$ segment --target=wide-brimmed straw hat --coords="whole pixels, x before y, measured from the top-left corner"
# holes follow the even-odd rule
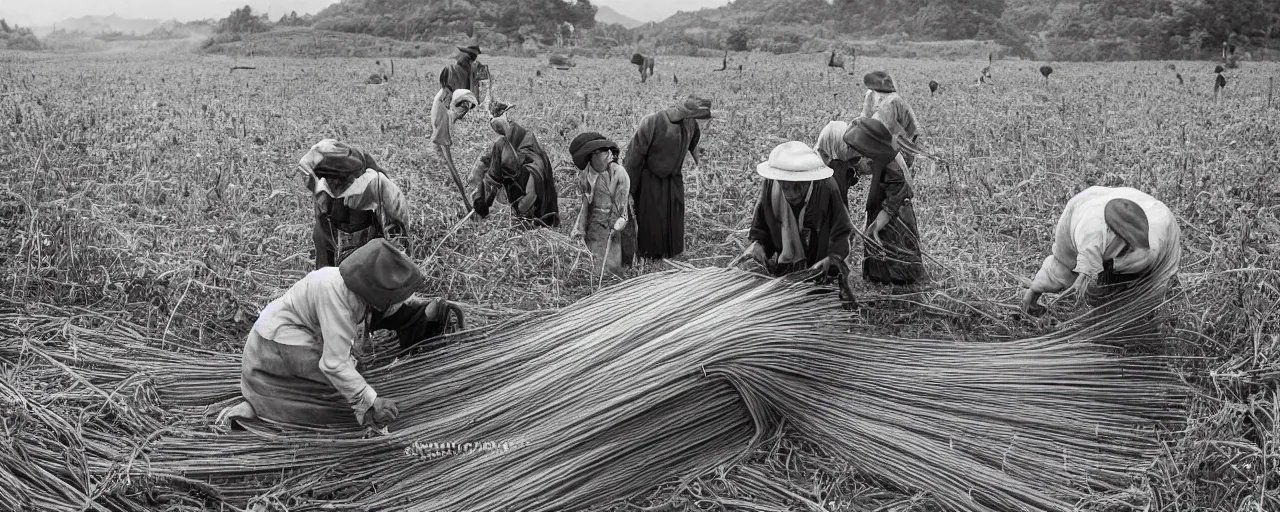
[[[421,285],[426,278],[411,259],[392,243],[383,238],[376,238],[357,249],[339,264],[339,270],[345,284],[350,290],[376,310],[385,311],[389,306],[407,300]]]
[[[833,170],[825,165],[822,159],[813,148],[802,142],[790,141],[777,146],[772,150],[767,161],[757,165],[757,173],[768,179],[793,182],[822,180],[833,176]]]
[[[896,92],[896,88],[892,77],[883,71],[874,71],[864,76],[864,84],[871,90],[884,93],[889,93]]]
[[[598,132],[584,132],[575,137],[571,142],[569,148],[574,165],[579,169],[585,169],[589,162],[591,155],[600,150],[605,149],[611,150],[615,156],[620,152],[619,146],[613,141]]]
[[[690,96],[681,103],[668,109],[668,116],[672,122],[679,122],[685,119],[712,119],[712,114],[711,109],[712,105],[710,100],[695,96]]]
[[[1150,248],[1148,235],[1149,225],[1145,211],[1134,201],[1122,198],[1116,198],[1107,202],[1104,208],[1104,220],[1107,226],[1128,244],[1134,247],[1145,250]]]

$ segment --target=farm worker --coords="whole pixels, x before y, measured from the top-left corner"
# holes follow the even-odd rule
[[[488,68],[477,61],[478,57],[482,52],[478,46],[471,45],[464,47],[456,47],[459,51],[455,63],[443,67],[439,78],[441,89],[446,92],[442,95],[438,94],[437,99],[441,97],[448,97],[455,91],[465,89],[474,92],[482,101],[488,96],[483,88],[487,79]]]
[[[621,149],[615,142],[596,132],[584,132],[575,137],[570,144],[569,149],[573,163],[579,170],[578,188],[581,195],[581,206],[572,233],[573,238],[584,240],[595,260],[614,275],[618,275],[623,265],[630,265],[634,252],[635,227],[632,222],[629,207],[630,179],[625,168],[616,161]]]
[[[246,340],[242,362],[241,391],[245,401],[221,412],[218,423],[234,418],[259,417],[277,422],[305,426],[384,426],[400,415],[395,402],[379,394],[359,372],[353,352],[362,331],[383,328],[396,329],[398,333],[419,338],[400,338],[402,347],[444,332],[450,315],[460,313],[455,306],[441,300],[425,300],[413,295],[426,278],[410,258],[388,241],[379,238],[357,250],[338,266],[312,271],[262,310]]]
[[[653,57],[635,53],[631,59],[631,63],[637,65],[640,75],[642,83],[646,82],[648,77],[653,75],[653,73],[655,62]]]
[[[711,119],[711,101],[691,95],[678,105],[647,116],[642,119],[630,143],[624,163],[630,179],[637,229],[637,255],[657,259],[676,256],[683,253],[685,208],[682,168],[687,154],[692,153],[695,165],[700,164],[696,150],[702,132],[697,120]]]
[[[874,71],[864,76],[864,84],[869,88],[864,97],[862,117],[868,117],[879,121],[887,127],[894,136],[895,146],[899,149],[906,164],[910,167],[914,162],[918,132],[914,112],[904,99],[898,94],[892,77],[883,71]]]
[[[825,165],[833,170],[833,177],[837,186],[837,196],[846,208],[848,204],[847,196],[849,188],[857,183],[859,179],[860,166],[856,165],[860,158],[857,152],[852,150],[843,140],[843,135],[848,130],[849,124],[842,121],[832,121],[821,129],[815,149]]]
[[[887,127],[878,120],[864,117],[855,120],[844,135],[844,142],[862,157],[858,164],[872,176],[866,205],[866,235],[870,240],[864,240],[863,276],[866,280],[883,284],[907,285],[924,280],[927,276],[923,262],[918,229],[912,201],[913,191],[905,172],[906,168],[893,144],[894,139]]]
[[[407,218],[407,203],[398,186],[384,173],[371,156],[348,144],[331,139],[324,139],[313,146],[300,160],[299,169],[307,176],[306,187],[312,193],[316,221],[313,230],[313,238],[315,245],[315,269],[337,265],[354,251],[375,238],[390,237],[403,243]]]
[[[748,238],[750,243],[744,254],[777,275],[808,269],[819,270],[825,278],[841,278],[848,275],[846,262],[850,249],[850,235],[853,229],[846,207],[839,196],[840,191],[832,169],[825,165],[817,152],[802,142],[793,141],[776,146],[771,152],[767,161],[757,165],[757,173],[765,178],[760,197],[756,205]]]
[[[1083,301],[1088,293],[1093,299],[1103,299],[1143,282],[1151,282],[1161,297],[1166,292],[1169,280],[1177,272],[1180,256],[1180,229],[1173,214],[1167,206],[1146,193],[1127,187],[1117,188],[1094,186],[1086,189],[1069,200],[1057,224],[1052,252],[1044,261],[1023,298],[1023,309],[1028,312],[1042,312],[1037,300],[1044,293],[1053,293],[1071,289],[1077,291],[1077,302]]]
[[[473,208],[480,217],[486,217],[499,190],[503,190],[517,218],[526,219],[534,226],[559,226],[558,195],[550,162],[534,134],[504,115],[511,106],[498,102],[493,104],[490,126],[498,135],[491,145],[490,152],[480,157],[472,173],[471,179],[476,186],[472,195]]]
[[[453,142],[453,126],[456,121],[462,119],[474,108],[480,103],[470,90],[464,89],[454,90],[447,98],[440,96],[446,92],[443,88],[438,94],[432,108],[433,142],[440,151],[464,201],[468,198],[455,165],[451,149]]]

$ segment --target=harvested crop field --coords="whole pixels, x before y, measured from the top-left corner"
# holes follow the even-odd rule
[[[985,62],[858,58],[857,76],[825,66],[825,56],[734,55],[730,71],[716,72],[721,60],[658,56],[657,74],[642,85],[627,59],[580,59],[569,72],[549,69],[545,59],[481,58],[493,69],[495,98],[518,106],[510,115],[536,134],[556,167],[569,167],[568,142],[581,131],[598,130],[625,145],[640,118],[692,93],[713,99],[714,119],[704,125],[702,166],[686,164],[687,252],[676,261],[629,269],[626,283],[590,272],[590,254],[569,236],[569,222],[554,230],[520,230],[504,206],[484,221],[467,220],[448,173],[430,143],[429,110],[441,59],[396,59],[396,76],[386,85],[363,85],[373,59],[299,59],[150,54],[72,55],[0,53],[0,468],[0,510],[303,510],[351,507],[431,510],[469,503],[547,510],[574,503],[555,477],[582,473],[574,459],[488,458],[493,474],[467,474],[455,447],[423,449],[436,455],[368,451],[358,463],[250,439],[279,432],[219,433],[212,423],[218,407],[237,395],[238,352],[260,309],[312,269],[312,207],[296,163],[314,142],[330,136],[367,148],[410,197],[412,256],[430,276],[422,292],[464,303],[476,352],[450,347],[443,354],[461,373],[443,376],[427,361],[414,361],[393,385],[420,408],[405,415],[434,426],[432,407],[516,420],[490,432],[518,445],[517,413],[481,388],[517,383],[538,359],[513,361],[508,376],[495,340],[514,322],[582,319],[564,306],[589,305],[643,284],[673,286],[656,274],[672,270],[716,290],[690,289],[664,298],[730,340],[736,328],[696,304],[777,286],[779,295],[722,314],[766,313],[765,302],[811,322],[792,287],[737,281],[698,268],[724,266],[742,251],[761,183],[754,166],[785,140],[813,141],[825,123],[854,118],[861,107],[863,71],[886,69],[916,112],[925,145],[940,158],[916,163],[915,198],[930,283],[912,287],[884,287],[851,280],[861,307],[851,314],[814,302],[849,344],[896,338],[956,340],[955,355],[986,354],[982,369],[1003,368],[992,345],[1077,332],[1082,311],[1062,300],[1040,319],[1019,314],[1021,292],[1048,252],[1065,201],[1089,185],[1130,186],[1150,193],[1174,210],[1182,230],[1182,267],[1156,343],[1129,351],[1151,355],[1190,393],[1175,418],[1162,418],[1155,451],[1120,484],[1086,489],[1074,505],[1086,510],[1280,511],[1280,94],[1267,90],[1280,65],[1252,62],[1226,73],[1229,85],[1215,101],[1213,62],[1175,62],[1182,84],[1165,63],[1057,64],[1047,80],[1036,61],[996,61],[993,86],[976,83]],[[634,438],[669,444],[671,461],[716,468],[711,473],[674,475],[607,507],[719,510],[930,510],[959,508],[942,489],[911,488],[925,468],[896,477],[868,472],[832,439],[816,404],[850,406],[849,401],[810,398],[806,424],[780,425],[780,435],[754,431],[760,419],[743,413],[731,388],[688,385],[706,369],[638,358],[613,370],[671,382],[629,419]],[[598,369],[583,362],[573,369],[590,381],[546,380],[545,404],[530,396],[521,406],[544,418],[565,389],[616,390]],[[479,110],[461,121],[453,153],[466,173],[493,136]],[[486,496],[467,496],[468,478],[490,478],[507,470],[522,486]],[[685,362],[704,356],[658,316],[647,329],[662,329]],[[563,215],[572,220],[578,208],[572,172],[557,173]],[[609,480],[577,484],[579,495],[633,487],[615,468]],[[436,485],[410,502],[395,501],[377,489],[409,487],[406,482]],[[593,308],[600,317],[646,314],[639,304]],[[574,406],[604,416],[614,396],[593,396]],[[487,382],[465,391],[438,384],[459,374]],[[850,193],[854,224],[861,226],[865,182]],[[219,462],[279,470],[244,476],[214,466]],[[769,438],[741,459],[726,455],[757,436]],[[538,488],[565,501],[524,501]],[[621,453],[607,460],[619,466],[643,465]],[[630,351],[649,347],[636,326]],[[281,478],[291,463],[315,472]],[[333,441],[362,447],[358,432]],[[529,425],[529,434],[555,430],[545,422]],[[1083,379],[1080,369],[1063,370],[1062,379]]]

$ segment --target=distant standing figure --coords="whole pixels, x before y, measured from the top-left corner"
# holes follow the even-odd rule
[[[1086,298],[1104,299],[1144,280],[1156,280],[1156,290],[1163,295],[1167,290],[1169,280],[1177,273],[1180,256],[1180,229],[1173,214],[1167,206],[1146,193],[1127,187],[1117,188],[1094,186],[1086,189],[1069,200],[1057,224],[1051,256],[1046,257],[1023,299],[1023,311],[1037,313],[1044,309],[1037,303],[1041,294],[1076,289],[1078,303]]]
[[[889,129],[880,121],[869,118],[859,118],[844,135],[844,141],[863,157],[859,164],[868,168],[872,177],[866,205],[866,235],[875,241],[864,241],[863,278],[876,283],[903,285],[919,282],[928,277],[923,262],[918,228],[912,200],[913,190],[900,161]]]
[[[842,204],[847,208],[848,204],[848,190],[859,181],[859,172],[861,168],[856,165],[861,156],[843,141],[843,135],[848,130],[849,124],[842,121],[831,121],[820,132],[815,150],[826,166],[832,169],[838,197]]]
[[[550,162],[534,134],[506,116],[503,107],[490,122],[490,127],[500,136],[491,143],[490,152],[480,158],[472,173],[471,179],[476,185],[472,198],[474,211],[482,217],[486,217],[499,189],[503,189],[516,217],[530,221],[534,226],[559,226],[558,196]]]
[[[350,145],[331,139],[324,139],[313,146],[299,162],[299,169],[307,175],[306,186],[313,197],[315,220],[313,235],[315,246],[315,268],[335,266],[357,249],[376,238],[404,237],[407,218],[407,204],[402,193],[394,181],[387,177],[371,156]]]
[[[711,100],[690,96],[679,105],[649,115],[642,119],[629,145],[624,165],[629,175],[637,222],[637,254],[642,257],[656,259],[671,257],[683,253],[685,211],[684,186],[682,170],[686,154],[692,154],[696,166],[700,163],[696,151],[702,133],[697,120],[711,119]]]
[[[875,119],[888,127],[896,140],[895,146],[901,150],[903,142],[914,145],[918,137],[918,130],[913,109],[909,105],[896,91],[896,87],[891,76],[882,71],[875,71],[864,76],[864,83],[869,89],[865,95],[862,116]],[[911,151],[902,151],[903,158],[908,167],[914,164],[914,156]]]
[[[616,276],[623,266],[629,266],[634,252],[635,230],[628,205],[630,194],[630,180],[625,168],[617,160],[620,150],[615,142],[596,132],[585,132],[574,138],[569,148],[574,164],[579,170],[578,186],[581,198],[581,207],[572,232],[573,237],[584,241],[596,261]]]
[[[638,67],[642,83],[646,82],[648,77],[653,75],[655,62],[653,56],[647,56],[637,53],[632,56],[631,62]]]
[[[455,62],[441,69],[440,82],[442,93],[437,93],[435,99],[436,103],[441,103],[445,99],[450,97],[454,91],[464,89],[472,91],[482,103],[487,96],[486,92],[482,90],[483,82],[487,78],[487,68],[479,63],[477,59],[481,53],[480,47],[474,45],[464,47],[458,47],[459,53]]]

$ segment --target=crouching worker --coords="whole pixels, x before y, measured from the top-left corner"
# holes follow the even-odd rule
[[[1180,255],[1180,230],[1174,216],[1167,206],[1146,193],[1127,187],[1117,188],[1094,186],[1079,193],[1069,201],[1057,224],[1051,255],[1046,258],[1023,298],[1022,306],[1024,311],[1038,314],[1044,310],[1037,302],[1041,294],[1075,290],[1078,304],[1086,301],[1097,304],[1141,283],[1151,282],[1154,292],[1163,296],[1167,292],[1169,281],[1177,272]]]
[[[306,176],[306,186],[312,195],[316,222],[312,232],[315,245],[315,268],[337,265],[354,251],[375,238],[391,238],[404,243],[407,205],[402,193],[394,181],[387,177],[371,156],[350,145],[331,139],[324,139],[312,147],[299,162],[299,168]]]
[[[635,239],[635,228],[632,222],[628,202],[630,191],[630,180],[625,168],[618,161],[619,147],[615,142],[596,132],[585,132],[572,139],[569,149],[573,163],[580,170],[578,187],[581,195],[581,206],[572,233],[573,237],[584,241],[597,263],[604,267],[597,267],[596,274],[607,268],[614,275],[618,274],[623,266],[629,266],[634,255]]]
[[[481,218],[487,216],[499,190],[503,190],[517,218],[526,220],[536,227],[549,226],[559,226],[558,195],[550,162],[534,134],[507,117],[505,113],[510,107],[497,101],[492,108],[493,117],[489,124],[498,136],[493,142],[489,153],[480,157],[470,179],[475,187],[472,196],[472,207]]]
[[[757,172],[765,178],[760,198],[756,206],[749,235],[750,243],[742,257],[754,260],[776,276],[808,269],[819,271],[820,281],[836,280],[847,300],[851,300],[847,288],[848,269],[845,261],[849,254],[852,225],[831,168],[826,166],[817,152],[804,143],[793,141],[774,147],[767,161],[757,166]]]
[[[221,424],[237,418],[261,418],[284,424],[315,427],[384,426],[398,418],[399,410],[392,399],[378,394],[357,369],[353,348],[365,329],[395,329],[403,346],[443,333],[457,307],[440,300],[430,301],[412,296],[426,278],[409,257],[385,239],[375,239],[357,250],[337,267],[327,267],[313,271],[264,308],[245,342],[240,389],[245,401],[222,412],[217,420]]]

